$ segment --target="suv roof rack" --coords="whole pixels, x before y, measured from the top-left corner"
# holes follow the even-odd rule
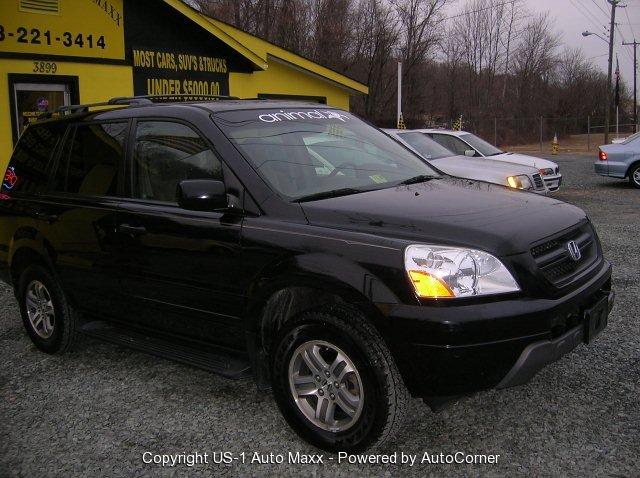
[[[61,115],[84,113],[88,112],[90,107],[105,106],[136,106],[151,105],[154,103],[150,100],[145,98],[129,97],[115,97],[105,102],[100,102],[84,104],[71,105],[67,105],[56,108],[53,112],[45,112],[38,116],[38,120],[51,118],[54,114]]]
[[[177,100],[190,101],[223,100],[238,100],[238,97],[221,95],[201,95],[179,94],[173,94],[171,95],[143,95],[128,97],[115,97],[105,102],[101,102],[75,105],[67,105],[59,107],[52,112],[45,112],[38,116],[38,120],[51,118],[54,114],[61,115],[76,114],[88,112],[90,107],[105,106],[147,106],[155,104],[153,100],[160,101],[173,101]]]

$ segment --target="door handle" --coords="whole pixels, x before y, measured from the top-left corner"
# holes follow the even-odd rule
[[[127,224],[121,224],[119,225],[118,226],[118,231],[124,233],[134,236],[145,234],[147,231],[145,227],[143,226],[135,226]]]
[[[40,211],[36,211],[35,215],[36,219],[44,221],[50,224],[55,223],[58,219],[58,215],[54,214],[48,214],[44,212]]]

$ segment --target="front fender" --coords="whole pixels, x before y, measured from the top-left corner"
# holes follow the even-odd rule
[[[373,273],[357,263],[336,255],[324,253],[308,253],[288,257],[266,267],[253,280],[248,290],[249,308],[247,315],[247,330],[255,331],[260,318],[259,312],[270,297],[280,290],[291,287],[301,287],[337,296],[347,303],[364,309],[384,304],[396,304],[401,301],[385,283]]]

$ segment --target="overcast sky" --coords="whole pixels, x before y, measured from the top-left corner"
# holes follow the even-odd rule
[[[540,12],[549,11],[555,20],[556,30],[561,33],[564,44],[574,47],[582,48],[587,58],[594,57],[593,62],[605,72],[607,71],[608,46],[605,42],[594,36],[584,37],[580,33],[586,30],[598,33],[606,38],[605,28],[608,30],[610,6],[606,0],[524,0],[528,9],[534,12]],[[628,7],[616,9],[616,21],[618,28],[615,32],[613,72],[615,69],[615,54],[618,54],[621,76],[631,91],[633,85],[633,49],[629,46],[621,46],[622,41],[628,42],[633,40],[640,41],[640,0],[624,0],[619,3]],[[467,0],[459,0],[453,10],[458,10]],[[638,46],[638,58],[640,62],[640,46]]]

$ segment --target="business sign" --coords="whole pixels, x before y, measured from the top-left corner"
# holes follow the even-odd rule
[[[231,72],[251,73],[253,69],[249,61],[206,28],[181,13],[165,2],[153,0],[125,1],[125,14],[126,18],[125,33],[126,61],[132,65],[134,93],[138,95],[157,95],[161,96],[182,95],[197,97],[203,95],[229,95],[229,76]]]
[[[125,52],[124,47],[124,29],[123,0],[57,0],[46,4],[24,0],[1,0],[0,5],[0,53],[17,53],[115,59],[123,60]]]
[[[166,51],[132,48],[133,65],[134,95],[160,95],[164,96],[179,95],[229,95],[229,72],[226,58],[191,53],[183,51]]]

